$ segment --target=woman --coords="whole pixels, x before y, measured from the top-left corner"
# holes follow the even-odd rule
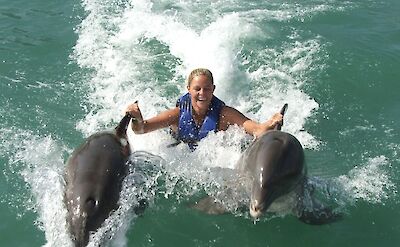
[[[165,111],[150,119],[144,120],[137,103],[132,104],[127,107],[126,112],[131,114],[137,121],[132,121],[132,129],[137,134],[147,133],[161,128],[170,127],[175,138],[188,144],[193,151],[197,145],[196,143],[206,136],[211,131],[225,131],[230,126],[235,124],[241,127],[249,134],[258,137],[267,131],[272,129],[278,124],[282,124],[283,116],[279,113],[275,113],[270,119],[263,123],[259,123],[248,118],[234,108],[227,106],[213,94],[215,89],[212,73],[207,69],[200,68],[192,71],[189,76],[187,85],[188,93],[180,97],[175,108]]]

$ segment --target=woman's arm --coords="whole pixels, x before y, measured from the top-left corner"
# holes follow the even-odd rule
[[[263,123],[259,123],[246,117],[242,113],[237,110],[233,108],[225,105],[221,112],[220,126],[220,130],[225,130],[231,125],[237,125],[244,128],[247,133],[256,137],[258,137],[265,133],[266,131],[271,130],[278,124],[281,124],[283,120],[283,116],[279,113],[275,113],[270,119]]]
[[[178,125],[179,117],[179,108],[175,108],[167,110],[161,113],[154,117],[144,121],[142,115],[137,103],[135,103],[128,106],[125,113],[129,113],[137,120],[131,122],[132,130],[137,134],[141,134],[151,132],[155,130],[167,127],[173,125]]]

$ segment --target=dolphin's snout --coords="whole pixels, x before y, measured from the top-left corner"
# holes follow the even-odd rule
[[[91,221],[93,217],[97,212],[99,208],[99,201],[92,196],[88,196],[88,197],[80,202],[82,203],[77,206],[77,210],[78,214],[75,215],[72,220],[70,225],[72,236],[73,241],[75,247],[83,247],[88,245],[90,232],[93,228]]]
[[[70,226],[71,231],[72,235],[72,239],[75,247],[82,247],[87,245],[89,238],[89,237],[86,226],[87,222],[87,215],[86,213],[82,213],[72,219],[72,223]]]
[[[250,205],[249,209],[251,217],[256,218],[260,218],[263,212],[263,209],[261,205],[260,205],[256,202],[251,202]]]

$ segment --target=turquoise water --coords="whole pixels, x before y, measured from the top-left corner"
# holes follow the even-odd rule
[[[234,1],[130,1],[116,0],[54,1],[2,1],[0,5],[0,117],[0,166],[2,171],[0,181],[1,246],[70,246],[65,225],[65,210],[62,201],[64,163],[73,149],[93,132],[113,127],[122,116],[125,106],[137,99],[146,118],[174,105],[176,98],[185,91],[184,79],[191,69],[202,66],[211,68],[216,80],[216,95],[248,116],[260,121],[265,120],[285,103],[289,104],[283,129],[295,135],[305,147],[309,175],[322,199],[344,215],[342,220],[329,225],[312,226],[302,223],[292,216],[269,216],[254,223],[246,213],[237,209],[239,202],[248,200],[236,184],[227,182],[216,167],[233,169],[240,155],[240,147],[247,138],[240,130],[233,128],[225,133],[209,136],[193,154],[182,146],[172,150],[164,147],[172,141],[164,130],[138,137],[128,132],[132,148],[154,154],[137,157],[137,161],[163,167],[163,173],[156,173],[158,179],[151,177],[141,192],[139,187],[124,188],[121,212],[103,229],[113,236],[112,246],[397,246],[400,242],[400,201],[397,191],[400,184],[399,157],[400,104],[398,79],[400,75],[400,2],[396,0],[380,1]],[[215,196],[224,191],[224,185],[239,191],[236,196],[228,195],[221,199],[231,211],[227,214],[214,216],[195,211],[186,206],[206,192]],[[131,210],[138,191],[151,201],[143,216],[135,217]]]

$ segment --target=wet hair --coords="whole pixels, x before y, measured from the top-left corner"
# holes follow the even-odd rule
[[[196,69],[195,69],[189,74],[187,82],[187,86],[190,86],[191,81],[192,81],[195,76],[203,75],[207,77],[211,82],[213,85],[214,83],[213,76],[210,70],[203,68],[198,68]]]

